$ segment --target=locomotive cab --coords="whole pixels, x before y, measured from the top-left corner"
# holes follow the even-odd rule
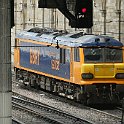
[[[90,47],[86,48],[80,48],[80,58],[81,62],[77,64],[77,68],[76,66],[74,72],[78,73],[77,70],[80,64],[80,68],[81,70],[80,72],[81,78],[80,76],[81,82],[80,80],[80,85],[82,85],[84,90],[83,92],[86,94],[88,103],[89,104],[94,102],[95,103],[119,103],[119,102],[124,96],[124,62],[123,58],[124,58],[123,48],[121,47]],[[75,79],[76,82],[79,79]],[[79,78],[78,76],[74,78]]]

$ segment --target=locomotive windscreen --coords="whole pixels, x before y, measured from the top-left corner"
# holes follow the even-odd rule
[[[100,63],[105,62],[122,62],[122,49],[114,48],[84,48],[84,62],[100,62],[98,63],[102,62]]]

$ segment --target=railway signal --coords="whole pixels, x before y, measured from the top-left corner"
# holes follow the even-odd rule
[[[76,0],[75,11],[75,15],[77,24],[76,24],[78,29],[78,27],[81,28],[79,27],[86,28],[91,28],[93,25],[93,0]]]
[[[73,0],[76,2],[71,2],[70,0],[70,6],[68,5],[67,7],[67,0],[39,0],[38,3],[38,7],[41,8],[58,8],[65,17],[68,18],[69,22],[69,25],[73,28],[91,28],[93,25],[93,0]],[[72,14],[70,11],[70,9],[72,8],[76,8],[73,10],[71,10],[72,11],[76,14]]]

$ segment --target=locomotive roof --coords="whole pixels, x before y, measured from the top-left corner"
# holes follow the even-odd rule
[[[25,30],[21,32],[16,35],[16,38],[29,39],[41,42],[43,42],[63,45],[71,47],[120,47],[124,45],[119,41],[108,36],[99,35],[87,34],[82,33],[84,32],[74,33],[70,33],[62,31],[54,30],[56,29],[44,28],[33,28],[29,30]]]

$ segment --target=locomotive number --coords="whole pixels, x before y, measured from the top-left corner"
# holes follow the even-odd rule
[[[39,50],[31,49],[30,50],[30,64],[34,64],[39,65],[39,59],[40,55],[39,54]]]
[[[60,65],[59,60],[51,60],[51,66],[53,70],[59,70],[59,63]]]

